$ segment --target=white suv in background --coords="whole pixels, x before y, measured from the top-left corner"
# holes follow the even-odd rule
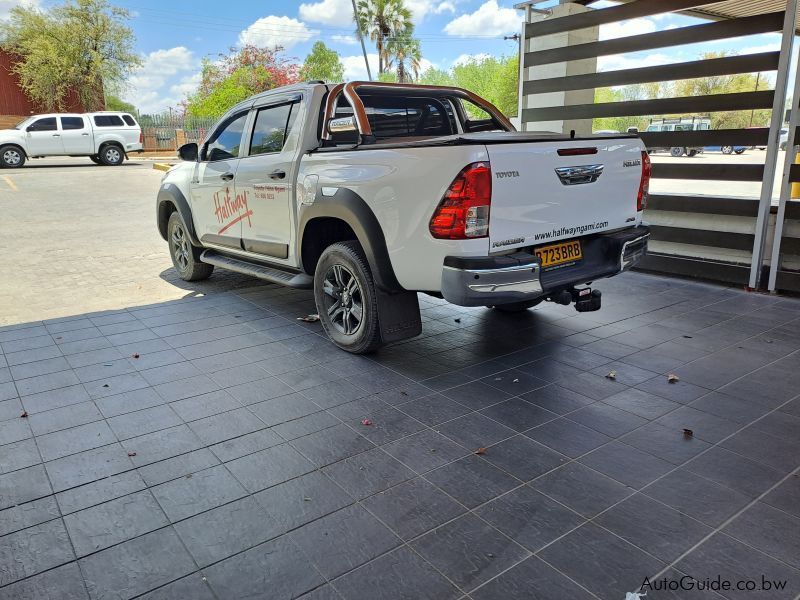
[[[22,167],[27,159],[54,156],[87,156],[95,163],[105,165],[120,165],[130,152],[143,152],[143,139],[140,126],[131,114],[118,112],[98,112],[81,114],[53,114],[37,115],[26,118],[12,129],[0,130],[0,167],[9,168]]]

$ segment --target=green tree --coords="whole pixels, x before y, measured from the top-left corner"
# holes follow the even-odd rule
[[[317,41],[306,58],[300,72],[301,79],[306,80],[320,80],[328,82],[341,82],[344,78],[344,68],[339,55],[336,51],[330,49],[321,41]]]
[[[413,32],[412,13],[405,5],[404,0],[357,0],[357,23],[360,31],[375,43],[378,55],[378,71],[379,75],[387,71],[390,58],[387,46],[391,39],[399,36],[406,35],[410,36]]]
[[[239,49],[231,48],[229,54],[221,54],[218,61],[214,62],[204,58],[201,74],[201,81],[196,92],[188,97],[184,103],[184,108],[189,115],[195,117],[219,117],[235,104],[257,93],[299,81],[299,66],[291,60],[280,56],[281,48],[270,49],[247,45]]]
[[[390,39],[387,43],[386,49],[387,51],[388,68],[394,67],[398,83],[411,83],[419,78],[420,72],[420,65],[422,57],[421,50],[420,41],[408,34],[403,34]]]
[[[455,85],[473,92],[492,103],[504,114],[508,116],[516,116],[518,101],[518,56],[500,57],[474,57],[454,67],[452,71],[452,77]]]
[[[124,112],[133,114],[137,114],[137,108],[132,104],[123,100],[114,94],[106,93],[105,98],[105,106],[106,110]]]
[[[64,110],[68,95],[72,90],[86,109],[93,110],[103,107],[103,89],[114,90],[123,85],[128,75],[142,62],[133,49],[135,38],[130,28],[126,25],[129,15],[127,10],[112,6],[105,0],[72,0],[45,11],[22,5],[12,8],[8,21],[0,27],[0,44],[21,59],[13,65],[13,71],[19,76],[22,88],[29,97],[46,110]]]
[[[432,67],[430,67],[422,73],[419,78],[418,83],[425,85],[454,86],[454,82],[450,73],[444,70],[439,69]]]

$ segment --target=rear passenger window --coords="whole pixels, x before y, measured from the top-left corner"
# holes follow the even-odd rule
[[[126,114],[127,115],[122,115],[122,118],[127,126],[136,126],[136,122],[135,121],[131,116]]]
[[[255,155],[280,152],[283,146],[297,114],[297,104],[287,104],[259,109],[257,114],[250,145],[249,155]]]
[[[101,127],[119,127],[123,126],[123,120],[117,115],[98,115],[94,116],[94,126]]]
[[[62,130],[79,130],[84,129],[85,126],[83,117],[61,117]]]

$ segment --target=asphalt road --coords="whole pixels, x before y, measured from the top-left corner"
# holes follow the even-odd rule
[[[100,167],[83,158],[36,159],[20,169],[0,170],[0,309],[0,326],[105,310],[145,305],[215,291],[259,285],[259,280],[219,270],[206,282],[186,283],[177,278],[171,264],[166,243],[158,233],[155,222],[155,198],[163,172],[152,169],[152,161],[129,161],[118,167]]]

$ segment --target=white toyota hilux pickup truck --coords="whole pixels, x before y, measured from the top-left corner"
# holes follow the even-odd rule
[[[312,82],[271,90],[248,99],[231,109],[211,131],[203,145],[188,144],[178,149],[182,161],[165,174],[157,198],[157,224],[179,276],[186,280],[204,279],[217,266],[292,287],[313,288],[321,323],[331,340],[346,351],[364,354],[386,343],[418,335],[422,331],[417,292],[428,293],[458,305],[491,307],[503,311],[522,311],[544,300],[573,305],[579,311],[598,310],[602,301],[599,291],[583,286],[628,269],[645,254],[650,230],[641,222],[650,179],[650,161],[641,140],[629,134],[583,137],[546,133],[518,132],[494,106],[463,88],[359,82],[332,85]]]
[[[121,164],[129,152],[143,152],[143,141],[141,127],[129,113],[105,112],[78,114],[73,113],[36,115],[26,118],[11,129],[0,130],[0,168],[11,168],[22,167],[27,159],[56,156],[86,156],[97,164],[113,166]]]

